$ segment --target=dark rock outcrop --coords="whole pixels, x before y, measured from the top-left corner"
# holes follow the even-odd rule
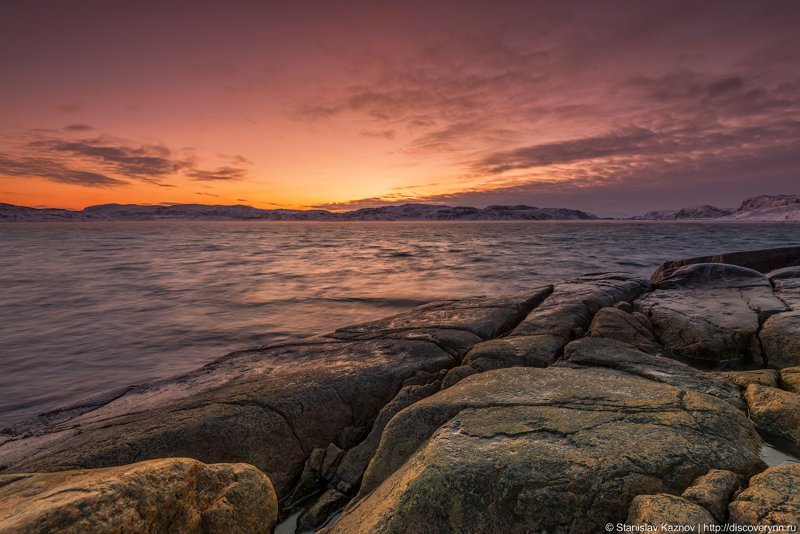
[[[765,276],[751,269],[730,265],[707,263],[684,266],[667,272],[654,291],[635,301],[636,308],[648,317],[652,324],[656,338],[677,355],[697,360],[716,362],[761,358],[762,354],[758,337],[761,321],[786,309],[786,305],[774,295],[771,284]]]
[[[219,532],[254,533],[270,532],[277,520],[278,506],[276,495],[268,477],[252,466],[244,464],[205,464],[190,459],[176,458],[164,460],[153,460],[119,467],[50,473],[0,475],[0,532],[52,533],[161,532]]]
[[[791,266],[800,265],[800,247],[785,247],[723,254],[668,261],[661,264],[650,278],[653,283],[659,283],[667,272],[688,265],[703,263],[717,263],[735,265],[755,270],[764,273]]]

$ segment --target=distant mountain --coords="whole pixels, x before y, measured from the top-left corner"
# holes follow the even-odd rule
[[[212,221],[233,220],[308,221],[400,221],[423,220],[588,220],[597,218],[583,211],[560,208],[540,208],[522,205],[512,206],[490,206],[486,208],[461,207],[421,204],[409,204],[362,209],[340,213],[323,210],[267,210],[241,205],[231,205],[180,204],[163,206],[124,204],[108,204],[88,207],[80,211],[32,208],[0,203],[0,221],[13,222],[60,221],[137,221],[160,220],[207,220]]]
[[[745,199],[738,209],[722,209],[707,205],[697,206],[674,210],[651,211],[642,216],[632,218],[636,220],[689,220],[712,219],[723,221],[746,221],[783,222],[800,221],[800,195],[764,195]]]
[[[698,219],[714,219],[732,215],[737,210],[733,209],[722,209],[709,205],[699,205],[675,210],[669,210],[651,211],[642,216],[634,217],[634,219],[643,220],[675,220]]]
[[[745,221],[800,221],[800,195],[764,195],[747,199],[741,205],[735,214],[730,217],[732,220]]]

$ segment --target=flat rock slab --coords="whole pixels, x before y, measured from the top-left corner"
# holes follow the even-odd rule
[[[778,387],[779,372],[775,369],[756,369],[758,370],[736,371],[722,372],[720,374],[741,388],[746,388],[751,384],[757,384],[765,386]]]
[[[143,462],[121,467],[48,473],[0,475],[0,532],[52,533],[161,532],[218,532],[257,533],[270,532],[278,518],[278,504],[275,492],[267,476],[252,466],[244,464],[205,464],[189,459],[178,458]]]
[[[299,342],[231,354],[192,373],[131,388],[118,393],[45,415],[4,431],[5,442],[0,445],[0,464],[6,472],[45,471],[112,466],[161,457],[191,457],[206,462],[247,462],[268,473],[280,497],[287,496],[312,450],[336,443],[343,448],[351,446],[346,435],[354,429],[368,429],[382,408],[393,399],[405,382],[420,373],[433,375],[458,364],[468,347],[519,322],[548,292],[547,288],[509,299],[473,299],[424,307],[388,319]]]
[[[722,264],[694,264],[668,272],[656,286],[656,290],[642,297],[634,303],[637,310],[647,316],[653,326],[656,338],[669,350],[675,354],[697,360],[716,362],[762,357],[757,335],[761,322],[772,315],[786,310],[787,306],[774,295],[770,281],[763,275],[753,270]]]
[[[474,375],[399,412],[386,427],[381,444],[365,475],[359,496],[329,530],[333,532],[586,532],[601,529],[608,522],[624,522],[632,499],[638,494],[679,493],[714,467],[750,476],[765,467],[759,457],[760,439],[742,411],[715,397],[607,369],[575,369],[552,367],[502,369]]]
[[[750,479],[748,488],[741,492],[729,506],[729,521],[734,524],[743,525],[797,525],[800,518],[800,464],[790,464],[772,467]]]
[[[645,280],[618,273],[607,273],[579,277],[556,284],[554,291],[506,336],[479,344],[472,348],[463,363],[480,371],[513,366],[526,366],[545,367],[554,361],[565,344],[577,336],[576,331],[584,331],[589,327],[594,315],[599,310],[621,301],[630,301],[649,289],[649,283]]]
[[[715,374],[696,369],[673,359],[648,354],[639,350],[634,346],[611,339],[587,337],[572,342],[565,347],[563,359],[555,365],[577,368],[603,367],[643,377],[647,379],[714,396],[729,403],[736,408],[745,409],[740,389],[729,381]]]

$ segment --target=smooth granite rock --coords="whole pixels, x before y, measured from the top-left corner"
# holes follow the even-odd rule
[[[729,505],[729,522],[738,525],[792,525],[797,526],[800,521],[800,464],[788,464],[770,468],[750,479],[748,488],[741,492]]]
[[[795,266],[775,270],[767,274],[774,288],[776,294],[787,306],[793,310],[800,310],[800,266]]]
[[[721,372],[720,374],[741,388],[745,388],[751,384],[756,384],[773,387],[777,387],[779,374],[777,370],[773,369],[756,369],[758,370],[736,371]]]
[[[738,409],[744,409],[740,389],[729,381],[715,374],[698,370],[675,360],[644,353],[632,345],[611,339],[586,337],[572,342],[565,347],[563,360],[555,365],[566,366],[577,368],[594,367],[604,367],[705,394],[711,395],[727,402]]]
[[[800,394],[800,367],[790,367],[781,369],[780,374],[780,388],[793,393]]]
[[[752,270],[725,264],[695,264],[667,272],[654,291],[635,301],[636,308],[650,319],[657,339],[675,354],[693,359],[716,362],[741,360],[762,357],[757,335],[761,320],[787,308],[774,294],[769,280],[763,275]]]
[[[598,311],[591,324],[588,335],[594,337],[606,338],[627,343],[644,352],[652,354],[657,354],[663,350],[652,333],[652,326],[647,318],[638,312],[628,313],[616,307],[606,307]]]
[[[191,459],[174,458],[163,460],[154,460],[118,467],[45,473],[0,475],[0,532],[52,533],[164,532],[229,533],[269,533],[277,521],[278,504],[275,492],[268,477],[254,467],[246,464],[204,464]]]
[[[765,321],[759,334],[760,344],[769,364],[779,367],[796,366],[800,365],[800,311],[792,311],[775,315]]]
[[[437,374],[459,364],[466,350],[485,336],[496,335],[520,322],[548,291],[536,290],[527,295],[505,298],[479,298],[429,305],[387,319],[345,329],[333,335],[234,353],[189,374],[132,388],[95,402],[50,413],[3,431],[0,447],[0,464],[6,472],[47,471],[110,466],[163,457],[191,457],[206,462],[247,462],[268,473],[281,499],[290,493],[313,449],[326,448],[332,443],[344,450],[352,439],[353,429],[369,428],[383,407],[395,397],[407,380]]]
[[[595,531],[609,522],[624,522],[632,499],[638,494],[679,493],[699,476],[716,467],[748,476],[766,467],[759,458],[760,440],[744,413],[718,398],[608,369],[574,369],[555,367],[545,369],[525,368],[502,369],[474,375],[399,412],[386,427],[379,450],[369,466],[358,497],[330,528],[330,532],[490,532]]]
[[[640,495],[633,498],[625,524],[630,525],[651,525],[656,528],[655,532],[671,532],[675,528],[680,528],[686,525],[716,525],[717,523],[708,510],[684,498],[661,493],[653,495]]]
[[[721,523],[725,522],[728,512],[728,505],[733,495],[742,485],[743,480],[741,476],[730,471],[714,469],[694,481],[692,485],[683,492],[682,497],[708,510],[717,522]]]
[[[751,419],[758,427],[767,433],[787,439],[796,445],[800,447],[800,395],[787,391],[775,388],[757,385],[751,385],[746,388],[745,397]]]
[[[646,280],[634,278],[624,274],[608,273],[579,277],[556,284],[554,291],[517,326],[507,336],[475,345],[469,352],[462,363],[480,371],[515,366],[546,367],[555,360],[566,343],[588,328],[594,315],[600,309],[622,301],[630,301],[650,288]]]

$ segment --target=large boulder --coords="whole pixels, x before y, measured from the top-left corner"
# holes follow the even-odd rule
[[[191,459],[175,458],[142,462],[119,467],[49,473],[0,475],[0,532],[52,533],[72,533],[139,532],[256,533],[270,532],[279,516],[276,494],[268,477],[254,467],[246,464],[204,464]]]
[[[790,525],[797,526],[800,515],[800,464],[788,464],[770,468],[750,479],[748,488],[740,493],[729,506],[729,520],[732,524],[741,525],[757,525],[761,526],[776,525]]]
[[[787,391],[775,388],[757,385],[749,385],[745,393],[745,398],[752,421],[761,429],[769,434],[787,439],[800,448],[800,395]]]
[[[800,310],[775,315],[766,320],[759,334],[760,344],[765,357],[769,364],[779,367],[796,366],[800,365]]]
[[[800,394],[800,366],[795,367],[790,367],[781,369],[780,374],[780,387],[785,390],[793,393]]]
[[[608,273],[582,276],[556,284],[553,293],[549,296],[506,336],[475,345],[469,352],[463,363],[480,371],[515,366],[546,367],[558,357],[564,345],[589,327],[594,315],[599,310],[621,301],[630,301],[650,288],[646,280],[633,278],[626,274]]]
[[[49,471],[122,465],[145,459],[168,457],[191,457],[206,462],[246,462],[254,465],[269,475],[281,499],[289,494],[312,451],[335,444],[342,449],[350,448],[367,434],[376,417],[410,379],[423,375],[435,380],[439,372],[458,364],[470,346],[513,327],[550,292],[548,287],[508,298],[480,298],[433,304],[387,319],[344,329],[327,336],[234,353],[189,374],[127,389],[121,393],[46,414],[0,433],[0,464],[6,472]]]
[[[656,338],[671,351],[677,355],[693,359],[715,362],[747,359],[761,356],[757,335],[762,321],[772,315],[786,310],[786,305],[774,295],[770,281],[762,274],[750,269],[724,264],[695,264],[668,271],[656,286],[656,290],[635,301],[636,309],[646,315],[652,324]]]
[[[728,504],[734,494],[742,485],[742,477],[730,471],[714,469],[696,480],[681,496],[685,499],[703,507],[711,513],[715,520],[721,523],[726,520],[728,511]]]
[[[742,411],[715,397],[607,369],[576,369],[552,367],[546,369],[522,368],[495,370],[467,377],[454,386],[414,404],[397,414],[385,429],[380,448],[370,464],[358,496],[329,531],[334,532],[495,532],[594,531],[608,523],[624,522],[632,499],[638,494],[681,493],[694,479],[716,467],[749,476],[765,467],[759,457],[760,439]]]
[[[704,508],[684,498],[667,494],[657,494],[653,495],[640,495],[633,498],[625,524],[630,525],[649,525],[656,528],[655,532],[671,532],[678,531],[686,525],[717,525],[714,517]]]
[[[698,257],[664,262],[651,276],[651,281],[658,284],[668,272],[684,266],[702,263],[719,263],[739,266],[755,270],[762,273],[767,273],[774,270],[794,265],[800,265],[800,247],[787,247],[783,248],[764,249],[752,251],[738,252],[709,256]]]

